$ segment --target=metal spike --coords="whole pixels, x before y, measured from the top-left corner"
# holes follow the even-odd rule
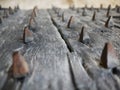
[[[0,9],[1,11],[2,7],[0,4]]]
[[[87,12],[85,8],[83,8],[82,16],[86,16],[87,14]]]
[[[111,17],[112,16],[109,16],[105,24],[105,28],[106,26],[108,29],[109,25],[108,27]]]
[[[37,11],[37,7],[36,5],[33,9],[32,15],[33,14],[32,16],[36,17],[37,16],[36,11]]]
[[[96,11],[94,11],[92,19],[92,21],[95,21],[96,17]]]
[[[4,10],[4,14],[3,18],[8,18],[9,16],[9,12],[6,10]]]
[[[65,21],[64,18],[64,11],[62,14],[62,21],[64,22]]]
[[[14,14],[14,12],[12,8],[10,6],[9,8],[9,14]]]
[[[20,8],[18,4],[17,6],[17,10],[21,9]]]
[[[84,31],[84,25],[81,30],[81,32],[79,36],[80,36],[79,41],[83,43]]]
[[[26,44],[33,41],[33,35],[31,31],[29,29],[27,25],[24,29],[23,38],[23,42]]]
[[[13,59],[13,63],[9,71],[9,73],[12,77],[17,79],[24,78],[29,72],[29,68],[27,62],[26,62],[24,57],[21,55],[19,51],[15,51],[15,53],[14,51],[12,57]]]
[[[68,28],[70,28],[71,23],[73,18],[73,16],[71,16],[68,22],[67,27]]]
[[[118,63],[119,65],[118,59],[116,55],[115,51],[112,45],[112,43],[108,42],[109,43],[105,43],[105,45],[101,55],[101,56],[100,60],[101,58],[100,65],[101,66],[104,68],[112,68],[116,66]]]
[[[16,11],[17,13],[17,9],[18,10],[16,6],[14,8],[15,13]]]
[[[0,16],[0,24],[2,24],[3,20],[2,16],[1,18]]]
[[[89,8],[88,7],[86,3],[85,5],[85,9]]]
[[[111,6],[112,5],[109,5],[107,11],[106,17],[109,17]]]
[[[35,18],[33,17],[31,17],[29,21],[29,22],[28,26],[31,27],[33,22],[35,22]]]
[[[93,10],[94,8],[92,4],[90,10]]]
[[[116,5],[116,12],[119,13],[120,13],[120,6]]]
[[[100,9],[103,9],[103,4],[100,4]]]

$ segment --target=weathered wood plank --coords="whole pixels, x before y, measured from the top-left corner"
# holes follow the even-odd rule
[[[78,53],[69,53],[68,56],[69,63],[71,68],[72,73],[73,73],[74,80],[76,84],[76,88],[80,90],[86,90],[88,88],[92,90],[95,90],[96,88],[97,87],[92,84],[94,83],[91,78],[90,76],[89,78],[89,76],[84,68],[82,64],[82,59],[76,54]]]

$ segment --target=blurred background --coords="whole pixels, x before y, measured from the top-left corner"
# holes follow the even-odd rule
[[[19,4],[20,8],[25,9],[29,9],[34,8],[32,7],[36,5],[40,8],[51,8],[52,6],[56,6],[62,8],[67,8],[72,5],[74,5],[76,7],[82,7],[86,5],[89,7],[91,7],[93,5],[95,7],[99,7],[101,3],[102,5],[103,3],[103,7],[107,7],[110,3],[112,6],[113,7],[115,7],[115,5],[120,5],[120,0],[0,0],[0,4],[5,7],[11,6],[13,7],[17,4]]]

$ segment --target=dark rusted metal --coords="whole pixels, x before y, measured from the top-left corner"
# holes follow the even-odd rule
[[[23,38],[23,42],[26,44],[32,41],[33,41],[33,35],[31,31],[29,29],[27,25],[24,29]]]
[[[10,6],[9,8],[9,14],[14,14],[14,12],[12,8]]]
[[[14,8],[14,12],[17,12],[18,10],[16,6]]]
[[[36,5],[33,9],[32,14],[32,16],[36,17],[37,16],[36,11],[37,13],[37,7]]]
[[[24,57],[21,55],[19,51],[15,51],[14,53],[13,51],[12,59],[13,57],[13,61],[12,65],[9,70],[9,75],[14,78],[19,79],[24,78],[29,72],[29,68],[27,62],[26,62]]]
[[[8,10],[4,10],[4,13],[3,18],[8,18],[9,17],[9,13]]]
[[[86,16],[87,14],[87,12],[85,8],[83,8],[82,16]]]
[[[111,17],[110,15],[105,23],[105,27],[110,27],[108,26],[111,18]]]
[[[84,31],[84,25],[81,30],[81,32],[79,36],[79,41],[83,43]]]
[[[62,21],[64,22],[65,21],[64,18],[64,11],[62,14]]]
[[[93,10],[94,8],[94,6],[92,4],[90,10]]]
[[[0,9],[1,11],[2,7],[0,4]]]
[[[106,17],[110,17],[109,16],[111,8],[111,5],[109,5],[107,10]]]
[[[119,13],[120,13],[120,6],[116,5],[116,12]]]
[[[19,5],[16,6],[17,10],[21,9],[20,8]]]
[[[3,20],[2,16],[1,18],[0,16],[0,24],[2,24]]]
[[[35,18],[33,17],[32,16],[29,20],[29,25],[28,23],[29,28],[33,25],[31,24],[35,22]]]
[[[68,28],[70,28],[71,23],[73,18],[73,16],[71,16],[68,22],[67,27]]]
[[[89,8],[88,7],[86,3],[85,5],[85,9]]]
[[[95,21],[96,17],[96,11],[94,11],[92,19],[92,21]]]
[[[103,4],[100,4],[100,9],[103,9]]]
[[[104,49],[103,49],[100,60],[102,60],[100,62],[100,66],[104,67],[105,68],[114,67],[115,63],[114,63],[117,59],[117,57],[114,49],[112,45],[112,43],[108,42],[109,43],[105,43]]]

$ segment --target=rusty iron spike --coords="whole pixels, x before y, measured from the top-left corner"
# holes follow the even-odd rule
[[[100,60],[100,66],[104,67],[105,68],[109,67],[107,65],[107,60],[108,48],[108,43],[106,43],[102,52],[101,59],[100,57],[101,62]]]
[[[106,17],[109,17],[111,6],[112,5],[109,5],[107,10]]]
[[[36,11],[37,11],[37,7],[36,5],[33,9],[32,13],[35,18],[37,16]]]
[[[20,8],[19,5],[16,6],[17,10],[21,9]]]
[[[100,62],[100,66],[104,67],[102,68],[107,68],[111,67],[112,68],[117,65],[117,59],[118,59],[116,55],[116,53],[113,47],[111,42],[108,42],[107,44],[106,42],[102,52],[100,60],[102,60]]]
[[[70,28],[71,23],[73,18],[73,16],[71,16],[68,22],[67,27],[68,28]]]
[[[0,24],[2,24],[3,20],[2,16],[1,18],[0,16]]]
[[[120,11],[120,6],[116,5],[116,12],[119,13]]]
[[[83,8],[82,16],[86,16],[87,14],[87,12],[85,8]]]
[[[23,43],[26,44],[32,41],[33,41],[33,37],[32,33],[29,29],[27,25],[24,29],[23,36]]]
[[[92,4],[90,10],[93,10],[94,8],[94,6]]]
[[[25,58],[21,55],[19,51],[15,51],[14,53],[13,51],[12,59],[13,57],[13,62],[8,72],[8,74],[12,77],[16,79],[23,78],[29,73],[29,68],[27,62],[26,63]]]
[[[1,11],[2,7],[0,4],[0,9]]]
[[[100,4],[100,9],[103,9],[103,4]]]
[[[94,11],[92,19],[92,21],[95,21],[96,15],[96,11]]]
[[[12,8],[10,6],[9,8],[9,14],[14,14],[14,12]]]
[[[109,16],[105,24],[105,27],[108,27],[109,22],[111,18],[111,16]]]
[[[83,43],[84,32],[84,28],[86,27],[82,26],[81,32],[79,36],[79,41]]]
[[[86,3],[85,5],[85,9],[89,8],[88,7]]]
[[[64,11],[62,14],[62,21],[64,22],[65,21],[64,18]]]
[[[8,18],[9,16],[9,12],[6,10],[4,10],[4,14],[3,18]]]
[[[35,22],[35,18],[33,17],[32,16],[29,20],[29,22],[28,26],[31,27],[32,23]]]

